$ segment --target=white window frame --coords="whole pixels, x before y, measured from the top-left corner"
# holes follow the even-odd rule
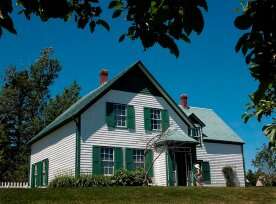
[[[46,184],[46,178],[47,180],[46,171],[46,162],[44,159],[42,162],[42,186],[45,186]]]
[[[37,180],[39,179],[37,179],[38,175],[38,164],[36,164],[38,163],[34,164],[34,183],[35,187],[38,186]]]
[[[110,147],[101,147],[101,159],[102,167],[101,167],[103,170],[103,175],[106,176],[112,176],[114,173],[114,148]],[[112,159],[109,158],[111,154],[110,153],[110,149],[112,152]],[[109,150],[106,152],[104,151]],[[107,169],[107,173],[106,171]],[[111,173],[110,171],[111,169]]]
[[[133,152],[133,156],[132,154],[134,166],[135,169],[140,168],[144,168],[144,164],[145,160],[144,151],[143,149],[134,149]]]
[[[162,117],[161,110],[159,109],[153,109],[155,108],[151,109],[151,129],[154,131],[161,131],[162,127]],[[156,117],[158,114],[155,113],[159,112],[159,117]]]
[[[125,104],[114,103],[113,106],[115,114],[116,126],[116,127],[123,128],[127,128],[127,105]]]
[[[191,136],[195,138],[199,143],[200,147],[201,146],[203,141],[202,134],[202,127],[198,127],[191,129]]]

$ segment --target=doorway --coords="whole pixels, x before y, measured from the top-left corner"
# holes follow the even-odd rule
[[[168,178],[170,187],[171,186],[192,186],[193,184],[193,171],[192,173],[193,166],[193,162],[192,147],[179,147],[177,148],[171,148],[169,151],[168,157],[169,161],[169,178]]]
[[[176,151],[175,154],[176,173],[177,183],[178,186],[189,186],[193,183],[191,183],[192,179],[192,160],[191,151]]]

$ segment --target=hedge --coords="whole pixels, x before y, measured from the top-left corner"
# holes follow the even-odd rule
[[[133,170],[135,171],[129,171],[121,169],[113,176],[106,176],[86,175],[82,175],[78,177],[64,175],[60,176],[57,177],[50,182],[49,187],[53,188],[64,187],[82,187],[111,186],[137,186],[148,185],[148,183],[152,181],[150,179],[148,176],[145,180],[145,173],[143,169]]]

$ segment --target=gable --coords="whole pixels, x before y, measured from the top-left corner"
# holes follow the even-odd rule
[[[169,104],[176,113],[183,121],[187,126],[192,127],[194,126],[186,115],[161,86],[158,82],[150,73],[140,61],[139,61],[127,69],[123,71],[111,80],[92,91],[83,97],[75,103],[59,116],[39,133],[31,139],[28,143],[31,144],[40,139],[54,130],[62,126],[70,121],[75,119],[92,105],[100,98],[106,94],[110,89],[128,90],[131,92],[145,93],[163,97],[165,101]],[[132,79],[135,83],[129,80]],[[127,76],[131,78],[129,79],[127,77]],[[141,83],[144,82],[145,84]]]
[[[157,96],[162,96],[162,95],[152,83],[147,76],[146,78],[145,75],[141,70],[142,69],[132,69],[123,76],[122,76],[120,80],[116,81],[112,86],[112,89],[117,90],[123,91],[130,92],[145,94]]]

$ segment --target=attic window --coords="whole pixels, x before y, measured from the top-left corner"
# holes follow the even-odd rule
[[[157,131],[161,130],[161,110],[157,109],[151,109],[151,118],[152,130],[157,130]]]
[[[196,127],[195,128],[191,128],[189,131],[189,135],[195,139],[200,143],[201,146],[202,144],[202,129],[200,125],[196,124],[195,125]]]
[[[126,121],[127,115],[127,106],[123,104],[114,104],[115,115],[116,119],[116,127],[126,127],[127,125]]]

